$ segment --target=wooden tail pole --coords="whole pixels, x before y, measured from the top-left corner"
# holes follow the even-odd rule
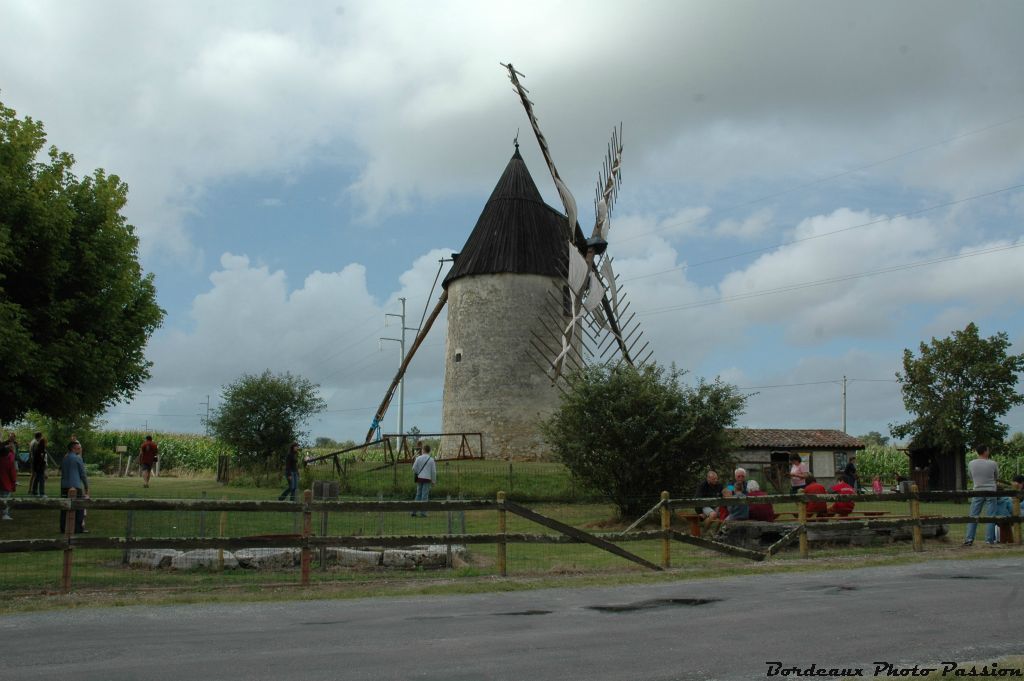
[[[916,521],[912,528],[912,535],[913,551],[918,552],[923,551],[923,542],[922,531],[920,521],[920,502],[918,497],[919,491],[917,484],[911,484],[910,490],[913,497],[910,501],[910,514],[912,519]]]
[[[422,343],[435,320],[439,315],[447,301],[447,290],[443,290],[436,305],[425,321],[405,356],[396,374],[375,414],[370,428],[366,436],[365,443],[371,442],[376,429],[387,410],[397,388],[411,360]]]
[[[507,512],[504,507],[506,498],[506,493],[502,491],[497,492],[498,516],[498,533],[504,537],[507,531]],[[497,546],[497,561],[499,573],[502,577],[507,576],[507,542],[502,537]]]
[[[671,567],[671,511],[669,503],[670,496],[668,491],[661,492],[661,528],[664,533],[662,541],[662,567],[667,569]]]

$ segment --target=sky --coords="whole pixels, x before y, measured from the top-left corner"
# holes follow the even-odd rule
[[[612,216],[609,251],[657,362],[687,370],[689,380],[723,378],[750,395],[742,427],[842,428],[845,381],[847,432],[861,435],[907,419],[896,380],[904,350],[977,322],[983,337],[1005,331],[1016,353],[1024,352],[1024,40],[1024,3],[935,1],[521,2],[174,2],[5,0],[0,5],[0,102],[46,124],[49,143],[75,154],[79,176],[101,166],[131,187],[125,214],[137,230],[142,267],[154,274],[165,321],[146,348],[153,376],[132,401],[114,406],[103,417],[108,427],[202,433],[208,405],[215,410],[224,387],[245,373],[291,371],[317,383],[328,407],[308,424],[309,436],[361,440],[400,360],[398,321],[403,297],[411,329],[440,293],[432,284],[465,241],[518,141],[529,168],[548,204],[561,206],[520,103],[499,63],[512,63],[522,73],[556,165],[581,206],[581,225],[594,223],[590,201],[612,127],[623,123],[623,184]],[[445,320],[443,315],[412,363],[406,382],[404,425],[429,432],[440,428]],[[1012,431],[1024,430],[1024,408],[1005,417]],[[397,409],[390,410],[383,428],[397,429]]]

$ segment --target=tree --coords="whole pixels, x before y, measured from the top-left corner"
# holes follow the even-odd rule
[[[4,394],[0,404],[0,421],[14,421],[31,409],[57,419],[89,419],[114,403],[130,398],[150,375],[144,351],[147,340],[160,324],[165,312],[157,305],[153,274],[144,275],[137,257],[138,237],[120,212],[127,203],[127,186],[115,175],[107,175],[101,168],[82,180],[72,174],[73,157],[51,146],[46,161],[37,160],[46,142],[43,124],[30,118],[18,119],[15,111],[0,104],[0,364],[4,369]]]
[[[904,351],[903,372],[896,375],[902,389],[905,408],[915,417],[906,423],[890,426],[891,433],[898,438],[910,437],[915,446],[934,447],[948,453],[958,454],[979,443],[997,444],[1004,440],[1009,428],[998,420],[1014,406],[1024,403],[1024,397],[1016,391],[1017,376],[1024,368],[1024,355],[1008,355],[1007,350],[1010,344],[1006,333],[1002,332],[986,339],[980,338],[976,324],[970,323],[961,331],[955,331],[951,337],[920,344],[920,357],[915,357],[909,349]]]
[[[215,436],[236,449],[238,465],[248,470],[263,468],[268,470],[283,457],[291,442],[300,440],[305,434],[300,428],[309,418],[325,408],[325,403],[317,393],[318,386],[304,378],[287,373],[273,374],[267,370],[259,375],[245,374],[222,390],[222,403],[212,414],[210,425]]]
[[[876,431],[871,431],[864,435],[858,436],[858,439],[862,441],[867,446],[871,446],[884,447],[888,446],[890,438]]]
[[[652,366],[637,369],[627,366],[613,367],[594,365],[569,377],[568,388],[556,413],[541,426],[547,442],[573,475],[586,486],[609,497],[624,517],[638,515],[654,505],[662,490],[691,495],[709,466],[730,465],[731,442],[727,430],[742,412],[747,399],[732,385],[699,381],[695,388],[681,384],[683,372]]]

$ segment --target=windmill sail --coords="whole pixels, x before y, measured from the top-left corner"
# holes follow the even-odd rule
[[[595,197],[595,220],[591,237],[579,245],[578,208],[575,199],[555,166],[547,141],[541,130],[527,91],[519,79],[524,76],[509,63],[503,65],[525,110],[542,154],[565,210],[569,239],[566,246],[564,312],[568,318],[565,323],[558,323],[558,316],[549,310],[542,312],[549,322],[544,328],[557,334],[552,338],[535,338],[535,345],[552,381],[556,383],[568,368],[578,368],[589,359],[610,362],[622,361],[632,365],[642,365],[650,356],[645,343],[636,349],[643,335],[633,315],[622,321],[627,303],[612,268],[611,259],[606,253],[611,214],[621,182],[622,126],[614,128],[598,179]],[[556,353],[551,355],[552,345]]]

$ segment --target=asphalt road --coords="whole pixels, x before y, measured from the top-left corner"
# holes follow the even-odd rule
[[[1024,561],[1015,558],[980,561],[939,561],[910,566],[860,569],[808,574],[793,573],[612,588],[565,589],[477,595],[230,605],[113,608],[17,615],[0,618],[0,679],[71,679],[78,681],[214,679],[296,681],[381,679],[558,681],[585,680],[766,679],[769,660],[806,671],[809,666],[859,668],[871,679],[877,660],[903,665],[943,661],[990,660],[1024,652],[1021,587],[1024,582]]]

